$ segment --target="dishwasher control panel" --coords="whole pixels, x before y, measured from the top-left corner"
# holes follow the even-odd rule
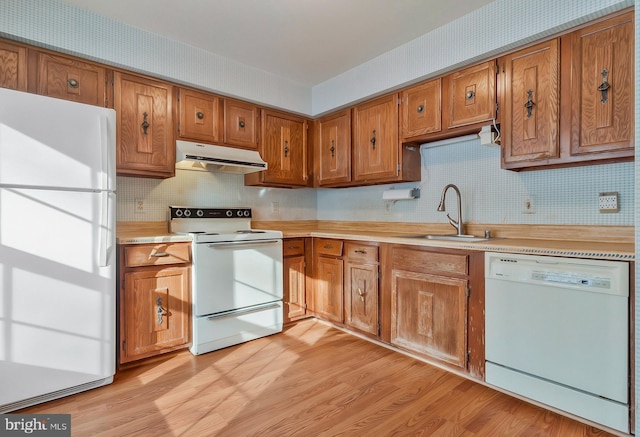
[[[580,274],[576,274],[568,272],[562,272],[532,271],[531,278],[536,281],[577,285],[584,287],[590,287],[606,289],[611,289],[611,280],[607,278],[594,277],[589,275]]]

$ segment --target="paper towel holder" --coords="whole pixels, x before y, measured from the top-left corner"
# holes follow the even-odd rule
[[[400,200],[409,200],[416,199],[420,198],[420,188],[410,188],[408,189],[392,189],[384,191],[382,195],[383,200],[395,201]]]

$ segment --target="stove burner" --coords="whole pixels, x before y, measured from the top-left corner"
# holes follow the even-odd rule
[[[265,231],[247,230],[237,230],[236,233],[239,234],[254,234],[265,233]]]

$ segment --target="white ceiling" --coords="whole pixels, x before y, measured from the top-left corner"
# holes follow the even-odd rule
[[[493,0],[106,0],[61,0],[65,3],[89,10],[150,32],[197,47],[304,85],[312,86],[331,78],[487,4]]]

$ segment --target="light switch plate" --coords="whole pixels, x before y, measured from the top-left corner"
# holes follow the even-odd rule
[[[599,209],[600,213],[613,213],[619,211],[618,194],[617,192],[603,192],[599,194]]]

